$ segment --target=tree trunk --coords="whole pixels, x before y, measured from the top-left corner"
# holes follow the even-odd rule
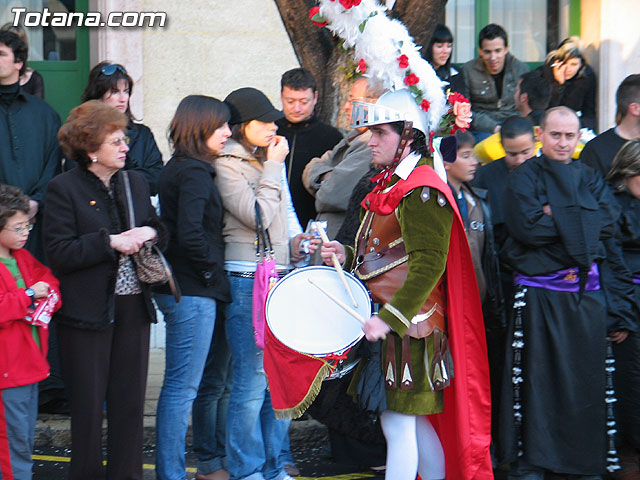
[[[327,29],[317,27],[309,20],[308,12],[317,3],[313,0],[275,0],[278,9],[300,64],[314,75],[317,83],[319,96],[316,112],[319,118],[328,123],[346,128],[346,118],[342,112],[341,107],[347,97],[350,83],[344,75],[351,59],[338,46],[338,42]],[[390,16],[404,22],[417,45],[426,45],[437,23],[443,23],[446,0],[397,0]]]

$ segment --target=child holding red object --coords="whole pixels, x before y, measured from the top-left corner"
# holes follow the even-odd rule
[[[0,479],[24,480],[32,478],[32,454],[38,405],[38,382],[49,376],[49,366],[46,359],[48,340],[48,322],[52,313],[61,306],[59,283],[49,270],[24,249],[32,225],[29,220],[29,197],[23,194],[19,188],[0,184]]]

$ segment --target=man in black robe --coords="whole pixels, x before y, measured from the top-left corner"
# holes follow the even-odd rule
[[[615,262],[619,255],[608,240],[614,232],[614,225],[619,214],[611,194],[598,174],[592,168],[570,160],[579,139],[580,122],[575,112],[565,107],[557,107],[547,111],[541,122],[542,156],[530,159],[510,174],[505,195],[505,221],[509,235],[502,252],[503,260],[514,269],[515,301],[510,332],[513,337],[507,350],[505,375],[513,382],[504,382],[500,417],[500,453],[503,460],[511,463],[510,479],[543,479],[547,471],[582,479],[600,479],[606,470],[607,434],[607,411],[605,402],[607,333],[621,329],[620,325],[608,324],[608,318],[622,321],[631,314],[628,286],[617,281],[615,270],[607,262]]]

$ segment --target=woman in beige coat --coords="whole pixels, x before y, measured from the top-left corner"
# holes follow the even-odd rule
[[[225,244],[225,269],[229,278],[233,300],[227,309],[226,322],[226,333],[232,356],[232,387],[229,404],[227,426],[227,452],[229,473],[232,479],[279,480],[289,478],[278,460],[282,441],[287,432],[289,421],[275,419],[263,366],[263,351],[256,346],[252,321],[252,295],[256,262],[256,249],[254,242],[256,237],[255,204],[259,205],[264,225],[269,233],[280,275],[288,272],[290,263],[300,260],[299,243],[304,236],[292,206],[283,163],[289,150],[287,140],[283,137],[276,135],[277,127],[273,122],[283,116],[260,91],[252,88],[242,88],[231,93],[225,100],[231,111],[232,138],[215,162],[217,186],[222,196],[225,210],[223,235]]]

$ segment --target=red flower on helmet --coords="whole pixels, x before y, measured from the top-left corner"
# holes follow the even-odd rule
[[[428,100],[424,99],[423,99],[420,105],[420,108],[427,113],[430,107],[430,103]]]
[[[404,77],[404,83],[408,86],[416,85],[420,80],[418,76],[413,73],[410,73]]]
[[[403,69],[404,69],[408,68],[409,64],[408,57],[404,54],[397,58],[397,59],[399,63],[399,67]]]
[[[351,9],[352,7],[360,5],[360,4],[362,0],[339,0],[339,3],[346,9]]]
[[[317,27],[322,27],[326,26],[329,22],[319,13],[320,7],[318,6],[314,6],[316,7],[311,8],[309,12],[309,17],[314,25],[319,26]]]
[[[358,64],[357,69],[358,72],[362,74],[363,74],[366,72],[367,66],[366,62],[362,59],[361,59]]]

